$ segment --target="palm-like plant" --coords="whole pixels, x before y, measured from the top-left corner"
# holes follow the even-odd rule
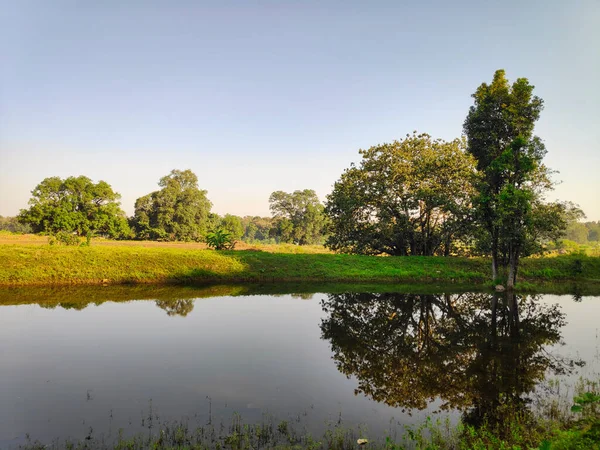
[[[229,232],[222,229],[218,229],[213,232],[208,233],[206,237],[206,241],[208,246],[217,250],[230,250],[234,248],[235,242]]]

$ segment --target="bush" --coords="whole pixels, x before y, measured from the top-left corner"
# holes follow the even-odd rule
[[[48,241],[50,245],[55,245],[59,244],[70,246],[76,246],[80,245],[80,240],[78,236],[74,234],[62,231],[50,236]]]
[[[207,244],[210,248],[214,248],[216,250],[230,250],[234,248],[235,242],[230,233],[222,229],[219,229],[215,231],[207,234],[206,239]]]

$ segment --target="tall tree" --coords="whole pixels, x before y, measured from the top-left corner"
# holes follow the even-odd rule
[[[472,96],[474,100],[463,126],[467,139],[467,150],[475,157],[480,178],[476,184],[477,194],[474,199],[475,211],[479,222],[484,226],[487,236],[483,239],[492,258],[492,279],[497,280],[499,263],[502,249],[508,266],[507,287],[512,288],[516,280],[519,259],[528,243],[527,236],[534,234],[536,224],[541,224],[536,219],[536,205],[542,205],[543,194],[552,187],[549,177],[550,172],[542,162],[546,152],[543,142],[533,134],[535,122],[539,119],[543,106],[543,100],[533,94],[534,86],[525,78],[519,78],[511,85],[507,79],[504,70],[497,70],[491,84],[482,83]]]
[[[326,221],[323,211],[323,206],[320,202],[317,195],[314,190],[306,190],[301,191],[297,190],[292,193],[288,193],[281,191],[277,191],[272,193],[269,199],[271,212],[277,221],[280,234],[282,241],[287,242],[293,242],[301,245],[318,243],[322,238],[324,233]]]
[[[128,236],[130,232],[125,213],[121,210],[119,200],[121,195],[115,192],[109,184],[103,181],[95,183],[85,176],[63,178],[53,177],[44,179],[32,192],[32,197],[29,201],[30,209],[22,209],[18,217],[20,222],[31,226],[34,232],[56,233],[61,232],[75,233],[80,236],[105,235],[112,238]]]
[[[349,253],[403,255],[420,255],[449,254],[454,239],[464,233],[468,217],[473,178],[475,171],[473,158],[464,151],[464,141],[456,139],[450,142],[432,139],[429,135],[413,133],[402,140],[361,150],[362,160],[359,166],[353,165],[344,172],[327,199],[326,213],[330,220],[330,234],[326,245],[333,249]]]
[[[206,196],[207,191],[198,189],[198,177],[190,170],[172,170],[170,174],[160,179],[159,183],[160,189],[136,200],[133,223],[139,237],[149,239],[181,240],[186,241],[203,239],[207,231],[210,218],[211,203]]]

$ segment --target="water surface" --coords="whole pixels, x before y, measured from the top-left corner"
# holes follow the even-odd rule
[[[279,419],[298,420],[309,432],[320,433],[328,421],[354,426],[363,423],[372,434],[387,433],[390,428],[422,421],[426,416],[447,408],[452,418],[476,422],[505,402],[530,410],[529,400],[545,377],[561,378],[572,384],[578,376],[598,377],[600,297],[542,296],[497,296],[479,293],[423,294],[389,293],[358,293],[193,297],[193,292],[172,290],[158,300],[102,302],[102,291],[92,297],[96,304],[63,291],[60,300],[43,303],[44,295],[34,297],[39,304],[0,305],[0,447],[19,445],[27,435],[45,442],[66,437],[81,439],[91,433],[114,436],[120,427],[129,433],[141,430],[149,413],[163,421],[187,419],[193,424],[226,421],[237,411],[247,422],[258,421],[268,412]]]

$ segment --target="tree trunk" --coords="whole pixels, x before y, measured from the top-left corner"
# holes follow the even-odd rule
[[[519,264],[520,258],[518,252],[515,256],[515,260],[513,274],[513,285],[516,285],[517,279],[517,275]]]
[[[498,257],[496,249],[492,250],[492,278],[494,282],[498,277]]]
[[[491,251],[492,257],[492,278],[494,282],[498,277],[498,234],[495,229],[492,233],[492,247]]]
[[[507,290],[513,290],[516,283],[517,270],[518,264],[519,254],[519,249],[512,246],[510,246],[509,251],[509,269],[507,283]]]

